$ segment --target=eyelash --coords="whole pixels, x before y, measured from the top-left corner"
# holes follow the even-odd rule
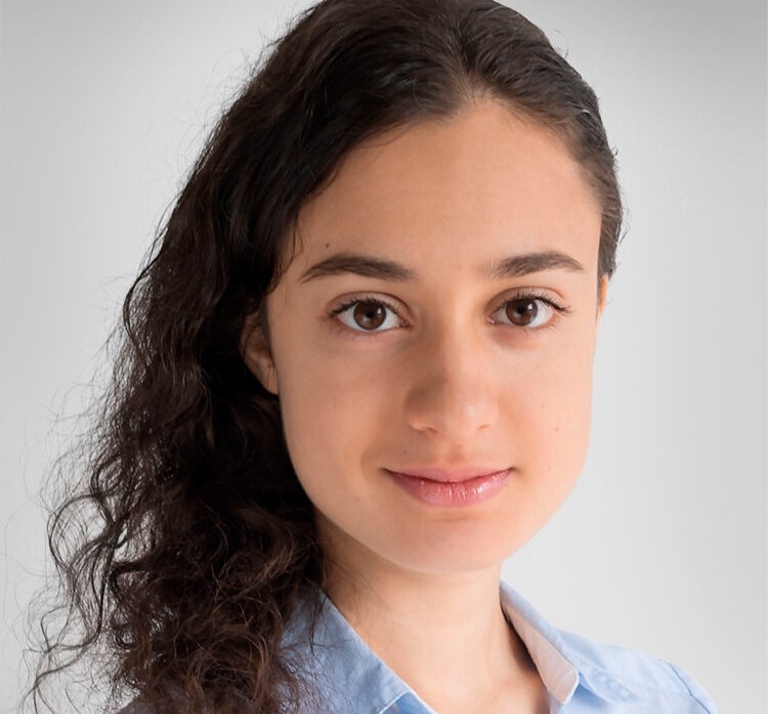
[[[506,297],[494,310],[492,314],[496,314],[510,304],[515,302],[522,301],[539,302],[543,303],[557,314],[562,315],[566,315],[572,312],[570,308],[555,301],[550,295],[533,290],[523,290]],[[557,320],[550,319],[547,324],[537,327],[506,325],[527,332],[533,332],[541,329],[552,328],[556,326]]]
[[[337,320],[339,329],[353,333],[357,336],[366,337],[387,332],[407,325],[407,321],[401,316],[398,309],[395,305],[379,296],[369,295],[361,295],[347,300],[329,311],[328,317]],[[341,323],[338,318],[341,314],[361,303],[370,303],[383,306],[386,310],[394,314],[402,324],[395,328],[388,328],[384,330],[357,330]],[[494,315],[511,303],[522,301],[537,301],[543,303],[559,315],[568,315],[572,309],[555,301],[550,295],[533,290],[522,290],[506,297],[491,313]],[[501,324],[525,332],[532,332],[557,326],[557,320],[550,319],[547,324],[537,327],[517,326],[510,324],[492,321],[492,324]]]
[[[337,328],[354,337],[366,338],[408,326],[407,322],[400,314],[398,307],[391,302],[377,295],[359,295],[345,301],[328,312],[328,317],[336,321]],[[388,312],[397,317],[400,324],[394,327],[370,330],[358,329],[345,324],[338,317],[361,303],[370,303],[381,306]],[[495,315],[512,303],[521,301],[540,302],[557,315],[568,315],[572,309],[553,300],[550,294],[528,289],[523,289],[508,296],[492,310],[491,315]],[[556,327],[558,321],[550,317],[546,324],[532,327],[521,325],[517,325],[507,322],[489,319],[490,324],[510,327],[519,332],[531,334],[540,330]]]
[[[350,299],[346,301],[334,308],[329,312],[329,317],[334,319],[343,313],[361,303],[371,303],[381,305],[390,312],[396,315],[401,322],[406,322],[401,316],[397,307],[389,301],[378,296],[369,295],[362,295]],[[365,336],[373,335],[388,331],[394,327],[387,330],[356,330],[340,323],[339,328]]]

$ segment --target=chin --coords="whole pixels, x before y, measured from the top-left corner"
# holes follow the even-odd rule
[[[405,569],[431,574],[454,574],[500,568],[504,561],[525,544],[539,527],[510,530],[508,521],[503,527],[492,528],[486,523],[443,523],[441,528],[435,529],[430,533],[422,529],[412,537],[402,533],[386,547],[378,549],[378,554]]]

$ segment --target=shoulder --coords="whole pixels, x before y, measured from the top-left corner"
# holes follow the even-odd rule
[[[637,650],[605,643],[560,630],[559,634],[569,658],[577,667],[584,687],[594,693],[624,701],[631,712],[631,702],[648,707],[658,707],[656,711],[685,714],[714,714],[717,708],[704,689],[682,669],[668,662]]]

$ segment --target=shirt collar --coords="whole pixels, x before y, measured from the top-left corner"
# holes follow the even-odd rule
[[[548,692],[561,704],[567,703],[572,697],[579,683],[579,672],[567,656],[565,644],[557,631],[517,593],[503,582],[501,588],[501,602],[505,615],[526,647]]]
[[[546,688],[560,705],[565,705],[572,699],[578,688],[582,686],[604,701],[625,703],[638,697],[638,692],[629,689],[624,681],[620,682],[614,678],[598,658],[591,656],[589,651],[583,647],[577,649],[567,643],[562,634],[547,621],[521,596],[503,581],[501,587],[502,608],[526,647]]]
[[[309,597],[304,600],[292,617],[283,640],[286,656],[291,666],[309,686],[304,696],[334,703],[334,711],[345,711],[368,714],[394,714],[398,712],[433,712],[413,690],[394,673],[364,642],[327,597],[321,592],[318,597]],[[560,707],[568,703],[581,684],[605,701],[625,701],[634,698],[634,693],[615,681],[602,669],[567,644],[558,630],[553,627],[526,601],[508,585],[501,583],[501,608],[526,647],[548,692]]]
[[[306,597],[290,620],[283,642],[288,662],[304,683],[304,696],[308,703],[306,711],[331,711],[327,708],[330,704],[335,712],[353,712],[363,714],[393,714],[398,711],[402,701],[414,699],[421,704],[425,712],[431,711],[405,683],[367,646],[326,595],[321,592],[315,596]]]

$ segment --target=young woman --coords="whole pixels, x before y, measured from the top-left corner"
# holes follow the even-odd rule
[[[593,92],[538,30],[517,13],[490,0],[325,0],[300,18],[219,123],[169,217],[155,254],[124,302],[126,339],[91,460],[87,492],[64,505],[52,523],[51,542],[71,596],[71,624],[84,632],[74,649],[77,657],[106,644],[116,695],[136,696],[129,713],[349,712],[372,714],[543,712],[712,712],[710,699],[682,671],[651,658],[556,631],[500,579],[501,563],[540,528],[564,500],[581,469],[588,441],[592,358],[622,219],[613,158]],[[38,688],[73,649],[52,645]],[[92,520],[86,535],[72,547],[71,521],[79,513]]]

